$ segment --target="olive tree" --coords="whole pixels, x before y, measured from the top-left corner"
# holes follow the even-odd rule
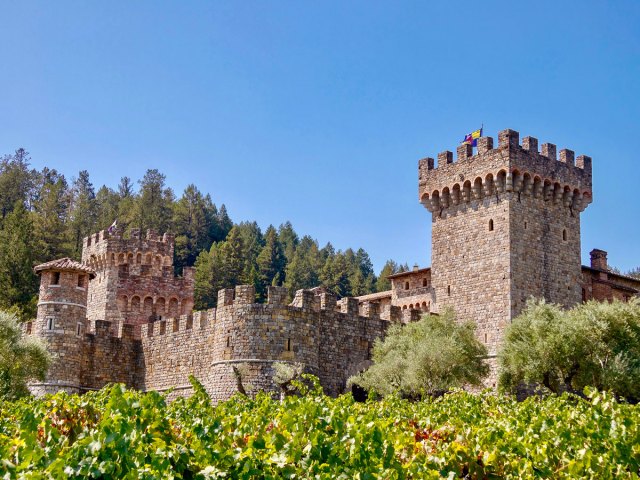
[[[507,390],[513,391],[522,383],[543,385],[555,394],[564,391],[579,393],[588,385],[601,390],[608,390],[630,399],[640,399],[640,299],[633,299],[627,303],[619,301],[604,303],[592,301],[577,306],[570,310],[565,310],[555,305],[531,299],[524,310],[506,330],[504,344],[499,356],[500,372],[500,385]]]
[[[363,388],[381,395],[397,393],[405,397],[416,398],[435,395],[451,388],[461,387],[465,385],[480,385],[483,378],[489,373],[489,368],[485,361],[488,349],[475,337],[475,324],[471,322],[457,323],[453,310],[447,310],[440,315],[427,315],[417,322],[406,324],[395,324],[390,327],[385,338],[375,342],[373,350],[373,365],[364,372],[349,379],[349,383],[358,385]]]
[[[50,360],[47,352],[42,344],[33,338],[26,338],[21,335],[20,326],[17,318],[12,314],[0,310],[0,398],[12,400],[29,394],[26,382],[33,380],[44,380]]]

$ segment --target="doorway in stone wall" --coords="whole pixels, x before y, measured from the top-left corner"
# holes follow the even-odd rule
[[[360,385],[353,384],[351,388],[351,393],[353,397],[356,402],[364,402],[367,400],[368,396],[368,391],[365,389],[359,386]]]
[[[371,360],[365,360],[357,363],[347,370],[347,382],[350,377],[357,375],[363,372],[369,368],[373,363]],[[365,389],[360,386],[355,384],[351,384],[350,390],[353,397],[356,402],[364,402],[367,400],[369,392]]]

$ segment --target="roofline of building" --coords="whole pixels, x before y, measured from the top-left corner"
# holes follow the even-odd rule
[[[389,297],[389,299],[392,295],[392,290],[388,290],[386,291],[373,293],[355,297],[358,301],[366,301],[377,300]]]
[[[33,268],[34,273],[39,274],[43,271],[59,271],[80,272],[89,275],[90,278],[96,278],[96,273],[92,268],[79,262],[75,261],[68,257],[57,259],[38,265]],[[70,265],[58,265],[62,262],[66,263]]]
[[[582,269],[597,273],[607,273],[608,275],[631,281],[637,283],[640,290],[640,279],[633,277],[628,276],[621,274],[615,273],[608,270],[598,269],[588,266],[582,265]]]
[[[387,276],[388,279],[396,278],[400,278],[400,277],[412,275],[412,274],[423,273],[431,270],[431,267],[426,267],[420,269],[414,270],[410,270],[403,272],[401,272]]]

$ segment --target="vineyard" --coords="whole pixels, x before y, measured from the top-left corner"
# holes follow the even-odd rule
[[[478,478],[638,478],[640,463],[640,417],[638,407],[617,402],[607,394],[588,391],[588,399],[567,396],[533,399],[519,403],[508,397],[457,392],[432,400],[417,403],[390,397],[380,402],[355,403],[349,394],[335,399],[324,396],[315,385],[302,397],[287,397],[281,402],[261,393],[255,400],[240,396],[213,406],[198,383],[193,397],[168,403],[161,394],[132,392],[117,384],[82,396],[59,394],[42,399],[32,399],[0,404],[0,478],[129,478],[242,479],[307,478],[329,479]]]

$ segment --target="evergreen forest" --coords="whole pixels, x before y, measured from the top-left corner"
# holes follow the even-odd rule
[[[179,197],[167,184],[165,175],[156,169],[149,169],[137,182],[125,176],[116,187],[94,186],[87,169],[70,178],[57,170],[45,167],[40,170],[32,168],[30,155],[23,148],[0,158],[0,297],[0,309],[11,310],[23,319],[33,318],[36,310],[38,279],[33,270],[34,265],[66,256],[80,261],[83,237],[109,227],[114,221],[126,232],[129,228],[152,229],[159,233],[168,232],[175,234],[174,266],[178,276],[185,266],[196,266],[195,309],[205,309],[215,306],[219,289],[241,284],[255,285],[257,301],[263,301],[268,285],[285,285],[292,296],[296,289],[323,286],[339,296],[355,296],[390,289],[386,276],[408,268],[389,260],[377,276],[367,252],[363,249],[337,250],[329,243],[322,247],[309,235],[299,235],[288,220],[277,227],[269,225],[264,232],[255,221],[233,222],[224,204],[215,205],[210,194],[201,192],[194,184],[188,185]]]

